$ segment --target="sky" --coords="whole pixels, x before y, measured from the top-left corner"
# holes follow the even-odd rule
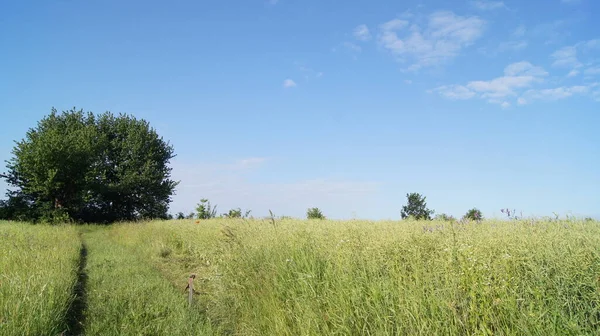
[[[399,219],[408,192],[422,193],[430,209],[459,217],[475,206],[488,218],[502,218],[501,208],[514,209],[526,216],[600,216],[600,21],[600,0],[463,1],[269,0],[205,1],[25,0],[0,2],[0,161],[9,160],[14,143],[54,107],[60,111],[74,107],[94,112],[128,113],[148,121],[166,141],[173,145],[177,156],[171,161],[173,179],[180,181],[169,212],[192,212],[201,198],[208,198],[221,213],[233,208],[251,209],[254,216],[273,214],[304,217],[308,207],[319,207],[328,218]]]

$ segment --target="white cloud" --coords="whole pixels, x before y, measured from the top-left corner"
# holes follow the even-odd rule
[[[466,100],[475,97],[476,93],[468,88],[464,86],[460,85],[450,85],[448,86],[441,86],[433,90],[437,92],[441,95],[449,99],[458,100]]]
[[[498,9],[507,8],[505,4],[501,1],[480,0],[474,0],[476,1],[471,1],[471,5],[476,8],[480,10],[493,10]]]
[[[380,26],[381,30],[386,31],[393,31],[402,29],[408,26],[409,22],[405,20],[397,19],[393,19],[381,25]]]
[[[501,103],[501,107],[505,109],[510,107],[511,105],[511,104],[505,101]]]
[[[544,69],[538,66],[534,66],[530,63],[525,61],[514,63],[507,66],[504,70],[504,74],[507,76],[521,76],[525,75],[530,76],[547,76],[548,74]]]
[[[380,186],[379,182],[369,181],[346,180],[335,178],[298,179],[281,182],[263,182],[253,178],[253,174],[259,173],[264,159],[242,159],[232,163],[217,163],[187,164],[175,161],[172,165],[173,169],[173,179],[181,181],[176,190],[170,212],[175,213],[181,211],[187,214],[194,209],[201,198],[208,198],[213,205],[218,205],[219,214],[233,208],[251,209],[254,216],[263,216],[268,215],[268,209],[272,210],[277,215],[289,215],[302,217],[308,207],[318,206],[327,214],[330,210],[350,215],[352,210],[359,210],[362,203],[369,201],[372,196],[378,193]]]
[[[410,84],[409,85],[413,83],[413,81],[408,79],[404,80],[405,85],[406,84]]]
[[[290,88],[295,87],[298,85],[291,79],[286,79],[285,81],[284,79],[283,86],[285,88]]]
[[[539,82],[543,82],[543,78],[549,74],[542,68],[535,66],[528,62],[523,61],[508,65],[504,70],[504,76],[486,81],[481,80],[468,82],[466,85],[458,85],[442,86],[434,89],[441,95],[447,98],[454,99],[468,99],[476,97],[487,100],[488,102],[499,104],[504,107],[508,106],[504,103],[508,103],[506,99],[514,96],[518,96],[519,91]]]
[[[528,46],[528,42],[523,40],[519,40],[517,41],[509,41],[500,43],[498,47],[498,51],[502,52],[507,51],[516,51],[521,50],[527,47]]]
[[[568,46],[560,49],[554,52],[551,56],[554,60],[552,65],[556,67],[563,67],[576,68],[582,65],[577,58],[577,50],[576,46]]]
[[[573,77],[577,75],[581,72],[580,69],[586,65],[597,63],[600,59],[597,50],[600,49],[600,39],[591,39],[593,40],[582,41],[570,46],[565,46],[552,53],[550,57],[554,60],[552,64],[554,67],[571,69],[567,76],[568,77]],[[591,76],[600,74],[600,67],[596,66],[591,66],[582,72],[587,76]]]
[[[517,103],[520,105],[523,105],[527,103],[527,101],[523,98],[521,97],[517,99]]]
[[[361,24],[354,29],[353,34],[356,39],[362,41],[367,41],[371,39],[371,34],[367,25],[363,24]]]
[[[449,11],[439,11],[428,16],[426,26],[422,27],[415,23],[411,24],[407,20],[395,19],[380,25],[380,32],[378,39],[380,45],[397,57],[399,61],[412,63],[407,69],[412,71],[427,67],[438,66],[459,55],[462,49],[471,45],[482,35],[485,25],[485,21],[475,16],[467,17],[459,16]]]
[[[528,102],[535,100],[553,101],[567,98],[572,96],[576,94],[584,95],[590,92],[590,86],[574,86],[568,87],[564,86],[566,87],[561,87],[549,89],[533,90],[529,90],[523,94],[523,98]]]

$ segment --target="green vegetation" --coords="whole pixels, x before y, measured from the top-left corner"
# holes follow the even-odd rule
[[[88,305],[85,314],[85,335],[199,335],[214,334],[204,322],[202,312],[195,307],[190,310],[183,292],[185,282],[171,284],[141,256],[136,254],[130,249],[114,242],[114,232],[103,228],[92,228],[90,232],[84,235],[89,255],[86,269],[89,281],[87,285]]]
[[[36,127],[29,130],[25,138],[17,143],[13,150],[13,156],[7,163],[8,172],[0,175],[10,185],[17,189],[8,192],[9,201],[0,204],[0,215],[7,219],[61,223],[72,220],[78,222],[109,223],[117,221],[128,221],[146,218],[157,218],[166,219],[171,196],[177,183],[169,179],[171,170],[167,165],[173,155],[173,148],[164,141],[146,121],[125,115],[115,116],[109,112],[96,116],[91,112],[86,114],[82,111],[70,110],[59,114],[54,108],[50,115],[43,118]]]
[[[208,199],[202,199],[198,205],[197,206],[196,210],[198,219],[207,219],[216,218],[217,216],[217,207],[215,206],[213,207]],[[194,214],[193,213],[187,218],[193,218]]]
[[[22,223],[0,222],[0,335],[57,335],[67,329],[66,314],[73,299],[73,288],[76,282],[81,246],[76,227],[71,226],[51,226],[40,225],[34,226]]]
[[[411,193],[406,195],[407,197],[407,204],[402,207],[401,214],[402,219],[409,219],[407,218],[418,220],[430,220],[432,215],[433,215],[434,211],[427,208],[426,198],[418,193]]]
[[[319,220],[327,219],[319,208],[313,207],[314,208],[309,208],[307,211],[307,219],[321,219]]]
[[[463,219],[476,221],[480,221],[483,220],[483,215],[481,211],[476,208],[474,208],[469,210],[468,210],[466,214],[463,217]]]
[[[82,309],[81,328],[87,335],[333,335],[492,335],[595,335],[600,328],[600,226],[597,221],[575,220],[445,221],[345,221],[279,220],[272,216],[264,220],[221,218],[201,221],[189,220],[160,221],[102,226],[53,226],[0,223],[0,300],[0,335],[26,334],[55,335],[73,327],[70,316],[81,250],[87,252],[84,289],[86,300]],[[189,308],[184,289],[190,274],[196,274],[194,304]]]
[[[197,224],[180,221],[110,226],[110,237],[156,267],[172,283],[181,286],[191,272],[196,273],[201,292],[199,301],[208,318],[224,332],[240,335],[313,335],[336,334],[406,335],[533,334],[560,335],[594,335],[600,327],[600,226],[597,222],[577,221],[485,221],[478,223],[429,222],[423,228],[423,222],[299,221],[251,221],[216,219]]]

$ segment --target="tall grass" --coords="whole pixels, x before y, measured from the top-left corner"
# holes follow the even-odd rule
[[[114,242],[110,229],[100,228],[88,228],[83,236],[88,252],[86,271],[88,276],[87,287],[88,304],[85,315],[85,335],[201,335],[213,333],[198,310],[189,310],[183,290],[185,283],[181,283],[182,287],[176,288],[158,273],[152,265],[128,248]]]
[[[73,298],[72,289],[76,282],[80,247],[81,245],[76,228],[71,226],[51,226],[16,223],[0,222],[0,335],[55,335],[67,329],[65,315]]]
[[[594,222],[562,221],[486,221],[481,223],[453,224],[440,222],[290,221],[279,222],[236,220],[209,220],[196,224],[191,221],[153,222],[142,225],[118,225],[110,229],[115,240],[135,251],[161,270],[173,283],[183,283],[190,272],[198,273],[202,291],[201,301],[209,318],[226,332],[238,335],[319,335],[328,334],[395,335],[492,335],[544,334],[549,335],[595,335],[600,329],[600,223]]]

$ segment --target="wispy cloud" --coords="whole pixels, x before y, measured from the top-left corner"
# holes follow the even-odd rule
[[[593,76],[600,75],[600,66],[594,66],[588,68],[584,71],[584,75],[589,76]]]
[[[551,64],[556,67],[560,67],[577,68],[582,66],[582,65],[577,58],[577,50],[576,46],[568,46],[560,49],[554,52],[551,57],[555,61]]]
[[[371,34],[369,29],[366,24],[361,24],[355,28],[353,32],[353,36],[358,40],[363,41],[369,41],[371,38]]]
[[[504,70],[504,76],[486,81],[481,80],[468,82],[466,85],[458,85],[442,86],[432,90],[447,98],[454,99],[469,99],[477,97],[486,100],[491,103],[499,104],[504,107],[511,106],[506,104],[509,98],[518,96],[519,91],[532,85],[537,82],[542,82],[544,77],[549,74],[542,68],[535,66],[528,62],[523,61],[508,65]]]
[[[464,86],[460,85],[451,85],[447,86],[441,86],[434,89],[433,91],[437,92],[441,95],[449,99],[456,100],[466,100],[475,97],[476,93],[468,88]]]
[[[267,168],[264,164],[265,160],[261,158],[251,158],[238,160],[230,163],[215,163],[187,164],[173,161],[173,179],[181,181],[173,198],[172,213],[180,211],[187,213],[193,210],[201,198],[209,198],[212,204],[218,205],[218,210],[224,212],[231,208],[239,207],[253,210],[252,214],[258,216],[268,215],[268,209],[272,210],[277,215],[303,216],[308,207],[317,206],[324,210],[327,215],[328,210],[336,209],[338,213],[344,213],[351,214],[352,210],[359,210],[361,205],[380,190],[380,183],[373,181],[365,181],[334,178],[315,178],[290,180],[281,182],[265,182],[255,179],[256,174]]]
[[[426,25],[422,27],[418,24],[402,19],[395,19],[381,24],[378,39],[380,45],[397,57],[399,61],[411,63],[406,70],[414,71],[427,67],[439,66],[460,54],[461,50],[473,44],[484,33],[485,21],[475,16],[465,17],[457,15],[450,11],[439,11],[428,16]]]
[[[559,68],[571,69],[570,70],[566,77],[573,77],[580,73],[580,69],[588,65],[587,69],[583,71],[586,76],[599,74],[597,72],[598,67],[591,65],[597,63],[600,59],[597,51],[600,50],[600,39],[593,39],[591,40],[583,41],[570,46],[565,46],[557,50],[550,56],[553,61],[552,66]]]
[[[285,79],[283,83],[283,87],[286,88],[292,88],[297,86],[297,85],[294,80],[290,79]]]
[[[480,0],[476,0],[470,2],[472,6],[480,10],[488,11],[489,10],[503,9],[508,7],[501,1]]]
[[[516,51],[524,49],[528,46],[528,42],[523,40],[520,40],[516,41],[508,41],[500,43],[498,47],[498,51],[502,52],[507,51]]]
[[[582,95],[588,94],[591,90],[590,86],[584,86],[580,85],[580,86],[561,87],[548,89],[534,90],[534,89],[526,91],[520,99],[520,104],[523,105],[527,103],[531,102],[535,100],[554,101],[564,99],[572,96],[577,94]]]

